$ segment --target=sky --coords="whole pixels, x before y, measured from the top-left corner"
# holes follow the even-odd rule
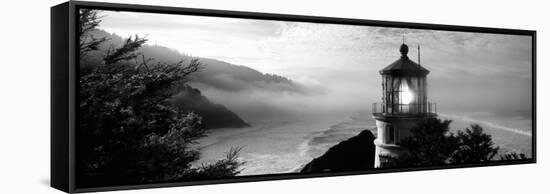
[[[408,57],[417,62],[417,45],[421,47],[421,64],[432,72],[428,76],[429,101],[436,102],[440,110],[449,111],[490,112],[501,114],[517,114],[524,117],[531,109],[531,60],[531,37],[526,36],[392,28],[343,25],[211,17],[105,11],[99,28],[126,37],[137,34],[141,36],[146,35],[149,40],[148,44],[165,46],[193,56],[217,59],[231,63],[250,67],[264,73],[278,74],[305,85],[326,87],[330,93],[318,99],[336,107],[343,101],[353,102],[341,106],[358,107],[363,108],[381,100],[381,78],[378,71],[400,58],[399,47],[403,42],[403,36],[410,49]]]

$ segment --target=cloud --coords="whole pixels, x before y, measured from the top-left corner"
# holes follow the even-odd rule
[[[147,35],[150,44],[155,44],[168,47],[196,56],[218,58],[228,54],[233,57],[238,58],[246,58],[251,55],[257,55],[256,42],[260,39],[279,35],[281,22],[271,21],[241,20],[243,19],[188,16],[184,15],[155,14],[147,13],[121,12],[105,11],[101,13],[105,16],[99,27],[107,31],[116,33],[125,37],[137,34],[143,36]]]
[[[181,31],[193,31],[217,34],[223,34],[227,36],[236,36],[250,38],[270,36],[275,36],[278,34],[279,22],[262,21],[252,20],[246,20],[230,18],[209,17],[201,16],[202,17],[170,14],[144,13],[122,12],[105,11],[101,13],[106,16],[101,23],[101,28],[123,31],[128,31],[132,30],[137,31],[142,31],[146,29],[149,31],[168,31],[172,30]]]

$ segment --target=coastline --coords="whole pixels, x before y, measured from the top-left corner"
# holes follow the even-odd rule
[[[243,166],[243,172],[238,176],[250,175],[292,173],[298,172],[313,159],[322,155],[331,147],[358,134],[363,130],[368,129],[376,136],[376,127],[374,119],[366,116],[360,117],[349,117],[337,117],[318,119],[276,121],[267,123],[255,123],[252,127],[215,129],[209,132],[207,137],[201,140],[200,144],[202,156],[196,163],[211,162],[224,157],[223,153],[233,147],[244,147],[239,158],[247,163]],[[486,133],[491,135],[495,144],[501,148],[499,154],[512,151],[525,153],[527,157],[532,157],[530,133],[488,121],[465,116],[445,113],[440,113],[439,118],[453,120],[450,131],[454,133],[459,130],[463,130],[471,124],[479,124],[484,128]]]
[[[322,117],[324,118],[297,120],[290,120],[259,123],[253,123],[252,127],[240,128],[232,128],[216,129],[209,132],[206,137],[200,140],[199,145],[201,152],[201,159],[192,164],[195,166],[204,163],[210,163],[215,161],[224,157],[224,152],[226,152],[232,147],[243,147],[240,154],[240,160],[246,162],[243,166],[242,172],[238,176],[249,175],[273,174],[293,172],[298,167],[312,159],[307,153],[309,147],[308,142],[314,134],[327,130],[335,123],[339,123],[343,120],[342,117]]]

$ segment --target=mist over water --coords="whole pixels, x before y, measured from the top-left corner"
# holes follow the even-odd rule
[[[202,93],[210,99],[215,102],[223,104],[243,118],[246,122],[276,121],[294,119],[313,119],[317,117],[338,116],[342,117],[370,112],[370,105],[364,92],[353,90],[350,88],[323,88],[318,91],[307,93],[302,93],[261,89],[238,91],[226,91],[213,88],[199,84],[195,84],[195,87],[201,89]]]

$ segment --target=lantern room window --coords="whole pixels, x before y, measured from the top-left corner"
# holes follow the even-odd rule
[[[385,111],[393,113],[411,113],[422,112],[426,104],[426,100],[425,77],[396,76],[386,75],[383,81],[384,94],[383,95],[383,103],[385,106]]]
[[[406,81],[402,81],[400,85],[400,92],[399,96],[401,97],[400,100],[400,104],[410,104],[413,102],[414,98],[412,90],[410,90],[408,85],[409,85],[407,81],[405,80]]]

